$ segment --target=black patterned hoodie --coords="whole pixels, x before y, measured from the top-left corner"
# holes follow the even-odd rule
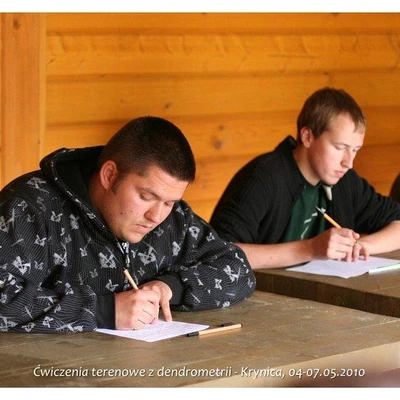
[[[61,149],[45,157],[40,164],[40,170],[21,176],[6,186],[0,193],[0,332],[64,333],[90,331],[100,328],[115,328],[114,293],[132,289],[122,273],[126,264],[137,285],[156,279],[164,280],[171,288],[174,293],[170,303],[173,310],[190,311],[227,307],[248,298],[255,290],[255,279],[244,253],[237,247],[220,239],[212,228],[192,211],[184,201],[176,203],[168,218],[136,244],[122,243],[117,239],[91,205],[88,193],[89,178],[94,171],[102,146],[79,149]]]

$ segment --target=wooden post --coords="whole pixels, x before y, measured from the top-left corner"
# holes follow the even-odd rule
[[[22,174],[38,168],[38,162],[41,156],[40,148],[45,126],[45,46],[46,42],[45,15],[37,13],[2,13],[1,18],[1,41],[2,45],[0,63],[1,63],[0,130],[0,187],[4,186],[13,179]]]

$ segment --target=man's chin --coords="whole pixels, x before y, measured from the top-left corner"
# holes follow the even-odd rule
[[[322,179],[322,181],[325,185],[329,186],[333,186],[337,184],[341,178],[337,177],[330,177],[326,179]]]
[[[132,238],[131,244],[132,243],[138,243],[143,240],[143,238],[147,235],[140,234],[142,235],[134,235]]]
[[[130,243],[138,243],[144,238],[145,234],[144,234],[132,233],[134,234],[127,235],[122,238],[123,241],[126,241]]]

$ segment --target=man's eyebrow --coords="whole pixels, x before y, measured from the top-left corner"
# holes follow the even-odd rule
[[[176,199],[163,200],[161,197],[150,188],[144,187],[142,187],[141,190],[146,192],[154,197],[158,200],[162,200],[168,202],[178,202],[182,200],[182,198]]]
[[[334,142],[335,145],[342,145],[348,148],[349,148],[353,147],[349,144],[342,142]],[[361,145],[357,146],[354,147],[356,148],[360,148],[363,146]]]

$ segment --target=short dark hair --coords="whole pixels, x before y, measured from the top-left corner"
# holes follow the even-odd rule
[[[194,156],[190,146],[182,131],[172,123],[162,118],[150,116],[135,118],[129,122],[120,129],[107,143],[101,153],[98,162],[98,169],[109,159],[115,162],[119,172],[123,174],[134,172],[140,175],[144,174],[146,169],[151,165],[155,165],[171,175],[183,181],[190,182],[195,180],[196,166]]]
[[[354,122],[356,131],[366,127],[366,119],[360,107],[354,99],[347,92],[342,89],[337,89],[326,87],[315,92],[306,100],[300,113],[297,119],[297,139],[300,144],[301,138],[300,132],[302,128],[306,127],[310,129],[315,137],[319,137],[324,131],[328,129],[329,125],[334,118],[340,114],[348,114]]]

